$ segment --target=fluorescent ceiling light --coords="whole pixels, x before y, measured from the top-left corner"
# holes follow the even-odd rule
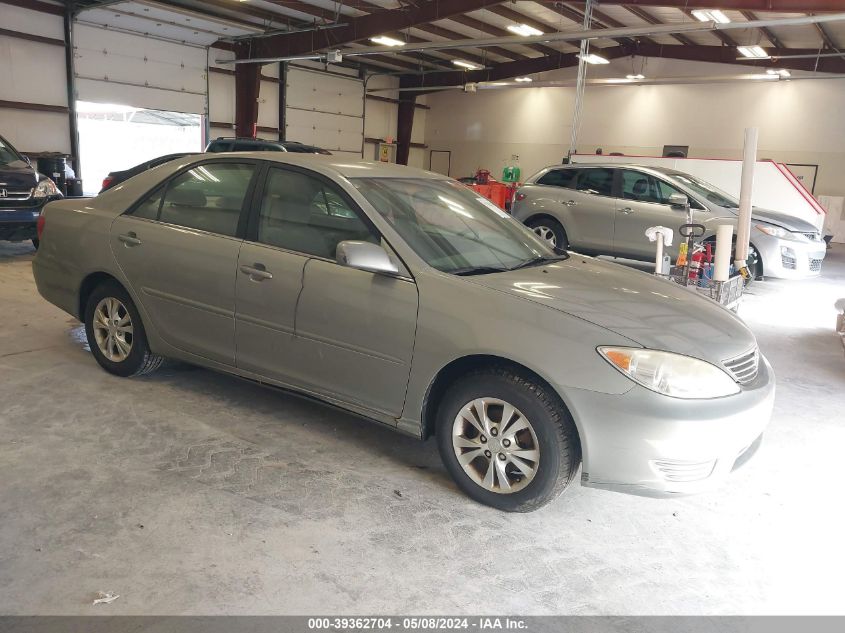
[[[516,77],[515,80],[517,82],[531,82],[534,80],[530,77],[522,76],[524,77]]]
[[[700,9],[698,10],[694,10],[690,13],[700,21],[705,22],[711,21],[723,24],[730,23],[731,21],[729,17],[719,10],[704,10]]]
[[[767,74],[772,75],[778,75],[776,76],[787,78],[791,76],[790,70],[782,69],[767,69]]]
[[[738,52],[744,57],[756,59],[769,59],[770,55],[760,46],[755,45],[753,46],[741,46],[737,47]]]
[[[482,67],[474,63],[459,59],[455,59],[451,62],[457,66],[471,70],[478,70],[482,68]]]
[[[531,36],[535,36],[544,35],[543,31],[541,31],[533,27],[526,24],[513,24],[507,26],[507,30],[518,35],[525,37]]]
[[[646,77],[642,74],[630,74],[626,75],[626,80],[642,80]]]
[[[374,43],[379,44],[386,46],[402,46],[406,43],[397,39],[382,35],[370,38],[370,41]]]
[[[583,56],[579,54],[578,57],[582,59],[587,63],[592,64],[609,64],[608,60],[594,53],[590,53]]]

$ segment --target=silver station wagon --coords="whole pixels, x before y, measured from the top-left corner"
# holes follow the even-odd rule
[[[107,372],[130,377],[155,370],[165,358],[174,358],[310,396],[422,439],[435,435],[446,468],[462,490],[477,501],[508,511],[531,511],[555,499],[575,478],[580,464],[582,485],[655,496],[696,492],[716,485],[757,449],[773,408],[774,377],[751,332],[738,318],[715,303],[642,272],[552,248],[529,229],[455,180],[405,167],[282,153],[242,153],[188,156],[146,171],[94,198],[48,204],[39,223],[42,243],[32,265],[38,290],[48,300],[84,322],[93,357]]]
[[[617,164],[599,165],[549,166],[529,178],[516,193],[512,213],[552,244],[591,254],[608,255],[641,260],[654,260],[655,246],[645,238],[645,230],[651,226],[662,225],[673,229],[676,234],[669,252],[676,257],[681,238],[676,231],[687,221],[686,200],[690,203],[694,222],[705,225],[704,240],[715,240],[716,225],[737,224],[739,203],[737,199],[695,176],[667,168]],[[753,208],[748,266],[753,277],[801,278],[819,275],[826,249],[819,230],[805,220],[769,210]]]

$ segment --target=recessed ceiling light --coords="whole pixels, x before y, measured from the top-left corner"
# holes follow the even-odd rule
[[[579,54],[578,57],[582,59],[587,63],[592,64],[609,64],[608,60],[594,53],[590,53],[583,56]]]
[[[451,62],[457,66],[471,70],[478,70],[482,68],[482,67],[474,63],[459,59],[455,59]]]
[[[775,75],[786,78],[790,77],[791,75],[790,71],[785,69],[767,69],[767,74],[771,75]]]
[[[383,35],[381,35],[370,38],[371,42],[382,45],[395,47],[396,46],[402,46],[406,43],[400,40]]]
[[[720,10],[710,10],[698,9],[691,12],[694,17],[703,22],[713,21],[714,22],[724,24],[731,22],[730,18]]]
[[[769,59],[770,57],[768,53],[761,47],[757,45],[752,46],[741,46],[737,47],[738,52],[744,57],[756,59]]]
[[[646,77],[642,74],[628,74],[627,76],[626,74],[626,79],[631,80],[642,80]]]
[[[532,36],[536,36],[543,35],[543,31],[540,30],[526,24],[513,24],[507,26],[507,30],[518,35],[525,37]]]
[[[530,77],[525,76],[521,77],[516,77],[515,80],[516,82],[520,82],[524,83],[527,82],[531,82],[534,80]]]

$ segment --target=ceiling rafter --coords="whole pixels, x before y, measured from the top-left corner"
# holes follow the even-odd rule
[[[835,50],[839,50],[831,35],[824,25],[820,23],[815,23],[814,25],[820,36],[823,42],[825,47]]]
[[[764,11],[790,13],[827,12],[842,12],[842,0],[601,0],[602,5],[623,5],[627,4],[645,7],[661,6],[682,9],[707,9]],[[555,0],[534,0],[546,6],[556,4]]]
[[[725,32],[720,30],[714,30],[709,32],[719,39],[722,43],[724,45],[735,49],[739,44],[729,35]],[[697,21],[697,19],[690,9],[685,8],[681,10],[691,21]]]
[[[565,17],[580,26],[584,24],[584,11],[579,10],[567,4],[558,2],[545,5],[550,9]],[[592,12],[592,22],[595,28],[610,28],[615,27],[626,26],[594,8]],[[629,38],[609,38],[621,45],[626,45],[634,42]]]
[[[555,26],[538,20],[532,17],[523,14],[505,6],[501,5],[497,6],[488,7],[487,10],[501,17],[511,20],[515,23],[522,23],[544,32],[544,33],[557,32],[561,31]],[[577,49],[579,46],[569,43],[566,44]]]
[[[466,15],[452,16],[451,20],[458,23],[473,29],[499,37],[512,36],[511,32],[473,17]],[[525,46],[544,55],[557,55],[559,51],[540,44],[526,44]],[[517,60],[522,59],[530,59],[526,56],[515,53]]]
[[[773,32],[769,27],[761,27],[759,29],[772,44],[773,45],[778,48],[786,48],[782,42]],[[753,11],[742,11],[741,13],[746,20],[753,21],[759,19]]]
[[[251,58],[294,56],[313,53],[371,37],[386,32],[406,29],[421,24],[452,17],[499,3],[502,0],[432,0],[416,5],[410,5],[401,10],[385,11],[347,19],[343,25],[336,28],[313,32],[274,35],[256,40],[250,51],[245,48],[240,50],[241,56]]]
[[[626,10],[647,23],[655,25],[663,25],[666,24],[643,9],[635,6],[625,5]],[[682,34],[673,34],[670,36],[682,44],[687,45],[696,45],[696,43],[688,37]]]

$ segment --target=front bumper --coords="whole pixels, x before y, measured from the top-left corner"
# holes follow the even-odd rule
[[[567,401],[581,434],[583,458],[582,485],[640,495],[661,497],[702,492],[722,484],[733,469],[748,460],[758,448],[764,431],[771,418],[775,389],[774,375],[768,362],[761,355],[758,376],[737,395],[709,400],[684,400],[661,395],[637,385],[625,394],[611,395],[582,390],[567,393]]]
[[[792,279],[801,279],[820,275],[822,265],[826,252],[825,241],[800,242],[789,240],[785,240],[771,236],[760,237],[754,236],[754,243],[763,261],[763,273],[765,277]]]
[[[12,208],[0,208],[0,240],[21,241],[36,238],[37,234],[36,228],[38,218],[40,214],[42,206],[16,209]]]

